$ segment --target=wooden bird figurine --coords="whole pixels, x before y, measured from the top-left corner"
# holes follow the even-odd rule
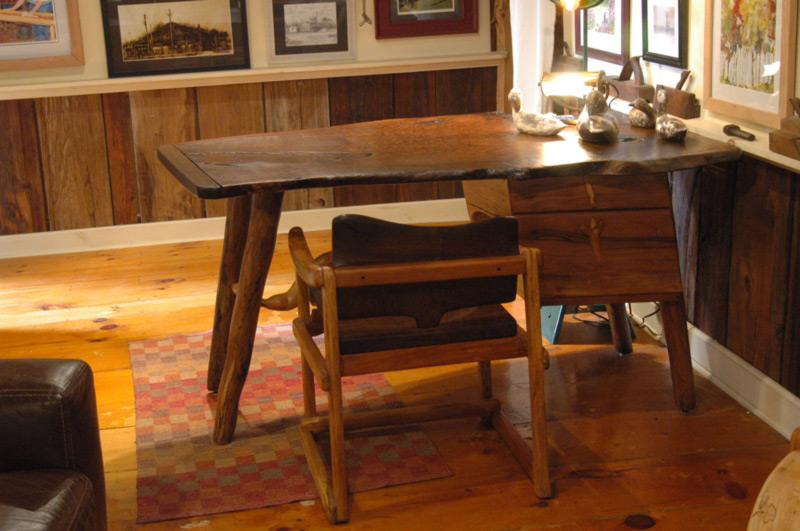
[[[657,108],[656,131],[659,137],[663,139],[672,141],[683,140],[687,133],[687,126],[683,121],[675,117],[668,115],[666,111],[667,105],[667,93],[663,90],[659,90],[657,94]]]
[[[587,96],[585,106],[578,118],[577,125],[579,136],[585,141],[593,143],[609,143],[613,142],[618,138],[619,128],[616,118],[609,112],[609,108],[604,94],[597,89],[593,89]]]
[[[643,128],[654,128],[656,123],[657,114],[653,108],[645,98],[636,98],[631,105],[633,107],[629,113],[629,120],[632,126]]]
[[[511,105],[513,122],[519,131],[526,134],[541,136],[551,136],[557,134],[566,127],[565,123],[555,117],[553,113],[545,114],[528,113],[521,110],[522,98],[519,90],[512,90],[509,94],[508,99]]]

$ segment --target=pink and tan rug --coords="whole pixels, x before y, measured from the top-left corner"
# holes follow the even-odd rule
[[[211,332],[130,343],[130,352],[135,390],[137,459],[138,463],[137,498],[139,523],[263,507],[318,497],[299,439],[298,426],[302,408],[299,349],[292,335],[290,323],[260,327],[257,333],[249,375],[240,402],[240,413],[234,441],[221,447],[212,443],[214,399],[206,390],[207,365]],[[448,476],[453,473],[439,455],[433,443],[417,428],[393,428],[347,439],[347,461],[350,491],[358,492],[387,486]],[[345,402],[352,411],[400,405],[401,401],[382,374],[347,378],[344,384]],[[319,410],[324,411],[325,396],[318,391]]]

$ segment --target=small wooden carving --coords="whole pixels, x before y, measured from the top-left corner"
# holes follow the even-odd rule
[[[788,117],[781,119],[781,129],[770,131],[769,140],[769,147],[771,151],[789,157],[800,160],[800,99],[796,98],[789,98],[795,113],[793,116]]]
[[[581,139],[587,142],[605,144],[614,142],[618,139],[619,127],[617,120],[609,111],[609,107],[606,99],[608,94],[595,89],[593,89],[586,98],[586,105],[578,118],[577,125],[578,132]]]
[[[667,112],[672,115],[680,118],[689,119],[699,117],[701,107],[699,102],[694,94],[690,92],[682,90],[683,87],[691,72],[688,70],[684,70],[679,81],[674,88],[661,85],[657,85],[657,91],[664,90],[667,96],[668,102]]]
[[[657,110],[658,116],[656,122],[656,131],[659,137],[665,140],[676,141],[682,140],[686,137],[687,131],[687,125],[681,120],[672,116],[667,113],[667,107],[668,101],[666,91],[660,90],[657,95]]]
[[[619,75],[616,79],[610,79],[609,82],[616,90],[620,99],[627,101],[633,101],[638,98],[643,98],[648,101],[652,102],[655,95],[655,90],[653,86],[645,83],[643,73],[639,62],[640,56],[630,58],[623,67]],[[630,78],[633,74],[633,79]]]

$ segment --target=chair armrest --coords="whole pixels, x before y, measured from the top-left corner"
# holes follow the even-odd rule
[[[80,472],[90,479],[94,487],[100,523],[105,530],[106,516],[106,502],[103,461],[100,441],[95,392],[91,369],[85,362],[78,360],[54,359],[0,359],[0,453],[0,472],[48,469],[64,469]]]
[[[295,265],[297,276],[310,287],[318,288],[323,286],[323,276],[322,267],[316,263],[310,250],[307,241],[301,228],[295,227],[290,230],[288,238],[290,254]]]

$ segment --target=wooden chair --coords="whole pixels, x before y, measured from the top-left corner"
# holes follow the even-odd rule
[[[293,322],[293,330],[302,352],[304,415],[300,425],[302,445],[329,520],[338,523],[349,520],[344,448],[344,430],[475,415],[493,419],[495,426],[511,426],[500,413],[500,401],[491,398],[490,360],[528,357],[533,443],[532,451],[524,444],[511,445],[532,478],[536,495],[542,498],[552,497],[548,466],[545,421],[544,372],[548,361],[541,340],[538,286],[538,250],[517,247],[517,221],[513,218],[499,218],[456,226],[414,226],[392,223],[357,215],[338,216],[332,223],[332,254],[315,262],[301,229],[294,227],[289,234],[290,251],[297,271],[298,316]],[[343,415],[341,377],[346,376],[478,361],[482,397],[459,404],[433,404]],[[516,326],[516,321],[500,304],[515,299],[519,274],[524,279],[527,332]],[[330,434],[331,472],[329,476],[315,435]],[[317,415],[314,379],[328,395],[328,416]],[[324,332],[324,356],[311,337]]]

